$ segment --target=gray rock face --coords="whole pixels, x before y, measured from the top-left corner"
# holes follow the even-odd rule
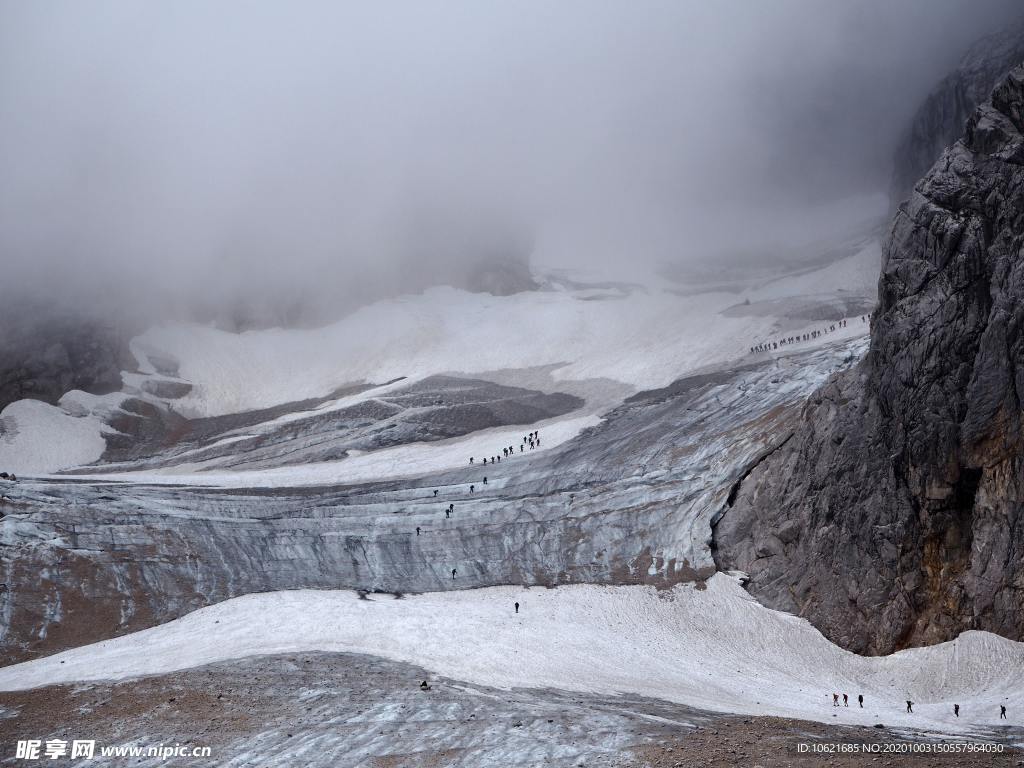
[[[899,144],[895,156],[890,195],[893,208],[908,199],[914,186],[948,146],[962,135],[966,122],[977,106],[987,98],[998,81],[1012,68],[1024,62],[1024,19],[1012,27],[978,41],[966,53],[955,70],[939,83],[918,109]]]
[[[1024,388],[1024,68],[1017,67],[970,118],[964,138],[947,150],[916,189],[893,223],[880,282],[869,353],[858,366],[837,376],[805,403],[800,426],[782,447],[756,464],[738,484],[715,531],[717,564],[750,573],[749,589],[765,604],[804,615],[836,642],[858,652],[877,653],[949,639],[964,629],[982,629],[1024,640],[1024,436],[1020,395]]]
[[[108,324],[45,307],[26,304],[14,306],[8,305],[0,315],[0,398],[0,410],[15,400],[31,398],[54,404],[68,391],[78,389],[95,394],[104,394],[119,390],[122,386],[121,371],[134,368],[135,362],[128,349],[130,335]]]

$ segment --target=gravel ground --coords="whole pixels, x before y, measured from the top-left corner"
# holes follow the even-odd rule
[[[176,745],[211,747],[211,757],[134,757],[96,758],[99,763],[115,765],[318,766],[590,766],[610,768],[678,768],[682,766],[887,766],[1024,765],[1024,754],[1012,748],[999,755],[878,753],[854,754],[800,753],[798,745],[873,744],[894,749],[923,748],[923,737],[881,729],[836,727],[784,719],[720,716],[641,697],[583,695],[551,690],[501,690],[430,677],[419,667],[350,654],[293,654],[237,660],[179,673],[111,684],[60,686],[0,695],[0,765],[30,765],[15,756],[15,742],[24,739],[95,739],[98,747]],[[1020,730],[993,735],[1002,743],[1024,741]],[[56,765],[89,762],[64,758],[45,762]],[[429,679],[430,691],[418,686]]]

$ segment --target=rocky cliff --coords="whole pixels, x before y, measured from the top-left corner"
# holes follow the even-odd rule
[[[1024,62],[1024,19],[1014,26],[978,41],[969,48],[955,69],[938,84],[919,107],[899,144],[894,159],[894,167],[890,193],[893,208],[909,198],[912,189],[947,147],[962,135],[967,120],[978,105],[987,98],[996,84],[1010,69]]]
[[[964,137],[944,152],[896,216],[886,248],[868,355],[858,366],[833,378],[805,404],[800,426],[776,440],[777,449],[752,466],[736,486],[715,529],[716,564],[743,570],[750,574],[749,589],[762,603],[806,616],[834,641],[857,652],[877,653],[949,639],[965,629],[984,629],[1017,639],[1024,639],[1024,439],[1021,399],[1024,384],[1024,68],[1016,68],[969,118]]]

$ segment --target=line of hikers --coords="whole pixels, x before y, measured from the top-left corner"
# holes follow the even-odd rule
[[[906,700],[906,713],[913,713],[913,702],[910,700]],[[1000,719],[1007,719],[1006,714],[1006,705],[1000,705]],[[838,708],[840,694],[833,692],[833,706]],[[958,719],[960,710],[959,704],[953,704],[953,713]],[[841,694],[844,708],[848,706],[848,694]],[[857,698],[860,708],[863,708],[864,696],[859,694]]]
[[[535,430],[524,436],[520,445],[520,453],[524,452],[526,444],[532,450],[540,445],[540,439],[539,430]],[[514,446],[509,446],[502,449],[502,454],[506,459],[514,454]],[[454,503],[450,503],[445,510],[445,518],[450,519],[454,513]],[[490,458],[490,464],[501,462],[501,456],[495,455]],[[475,484],[469,484],[469,493],[475,493]],[[451,572],[452,580],[456,579],[457,569],[453,568]],[[432,496],[436,499],[440,490],[434,488]],[[421,527],[416,526],[416,536],[421,536]],[[487,476],[483,476],[483,483],[485,486],[488,482]],[[474,457],[469,457],[469,464],[474,464]],[[488,462],[488,458],[484,457],[483,462],[485,466]],[[516,603],[516,612],[518,612],[518,603]]]
[[[530,450],[540,447],[541,443],[539,434],[539,430],[528,433],[529,434],[523,437],[518,452],[523,453],[528,444]],[[500,463],[502,457],[509,458],[515,454],[515,446],[508,446],[501,449],[501,455],[496,454],[490,457],[483,457],[482,464],[487,465],[489,460],[491,464]],[[470,465],[475,464],[475,457],[471,456],[468,461]]]
[[[826,328],[786,337],[773,341],[768,341],[750,347],[750,354],[776,350],[780,347],[814,339],[835,331],[841,328],[847,327],[849,321],[842,319]],[[866,323],[867,319],[866,315],[861,316],[862,323]]]

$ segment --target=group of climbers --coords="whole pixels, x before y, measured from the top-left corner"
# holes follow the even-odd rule
[[[818,338],[842,328],[847,327],[848,323],[847,319],[842,319],[825,328],[806,332],[771,341],[766,341],[750,347],[748,351],[752,354],[777,350],[781,347]],[[861,315],[862,323],[867,323],[867,315]]]
[[[539,448],[541,444],[539,430],[528,433],[529,434],[523,437],[519,447],[519,452],[523,453],[528,445],[531,450],[535,448]],[[483,465],[500,463],[503,457],[507,459],[515,454],[515,446],[507,446],[501,448],[501,454],[495,454],[489,457],[483,457],[482,461]],[[475,464],[475,456],[469,456],[469,465]]]
[[[913,707],[914,702],[910,700],[906,700],[906,713],[914,714]],[[832,693],[833,706],[838,708],[840,694],[838,693]],[[1006,714],[1006,705],[1000,705],[1000,719],[1007,719]],[[958,719],[960,712],[960,705],[955,703],[953,706],[953,713]],[[857,698],[859,707],[863,708],[864,697],[860,693]],[[844,707],[848,706],[848,694],[841,694]]]

